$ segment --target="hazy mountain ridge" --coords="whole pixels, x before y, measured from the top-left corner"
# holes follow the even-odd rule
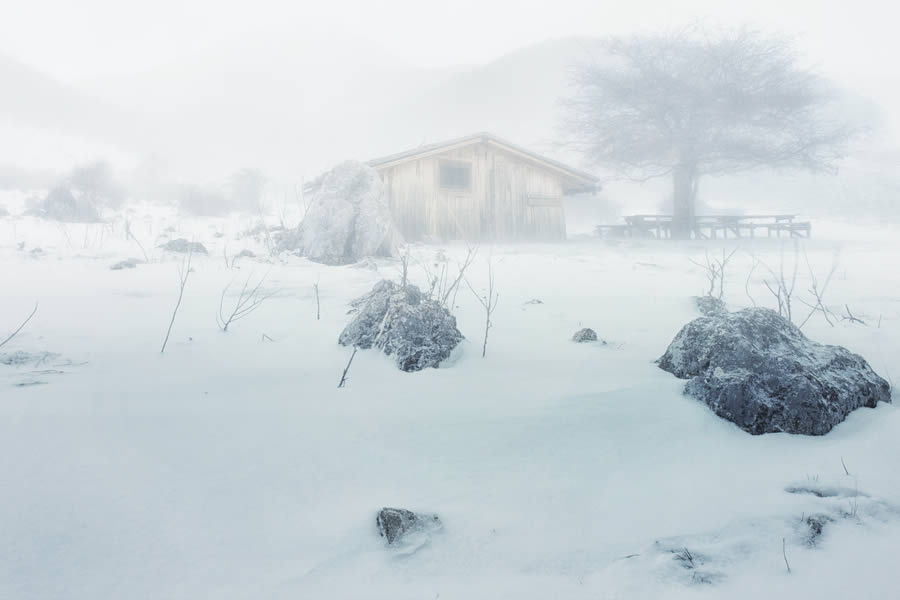
[[[236,46],[223,53],[212,52],[144,73],[86,81],[74,87],[59,83],[17,62],[0,58],[0,73],[20,93],[0,98],[0,115],[22,140],[55,148],[56,156],[72,156],[72,163],[108,157],[113,148],[133,158],[133,164],[151,163],[159,176],[184,180],[219,181],[242,166],[258,167],[277,180],[299,182],[348,157],[364,160],[483,129],[603,175],[602,171],[559,148],[560,99],[567,94],[573,66],[589,58],[596,39],[562,38],[521,48],[484,65],[431,69],[402,66],[382,55],[344,47],[337,39],[332,47],[300,48],[280,41],[254,46]],[[802,212],[832,211],[856,193],[859,210],[891,211],[900,182],[889,167],[894,150],[885,135],[859,146],[855,160],[846,162],[839,177],[767,174],[711,179],[701,184],[701,202],[734,210],[783,203],[787,210]],[[607,193],[628,201],[625,210],[660,209],[669,193],[666,181],[645,185],[609,181]],[[0,156],[7,173],[20,169],[47,169],[34,150],[23,163],[7,156]],[[853,111],[873,115],[879,112],[873,101],[859,101]],[[324,69],[318,53],[327,53],[336,65]],[[87,146],[77,151],[69,149],[84,142]],[[27,135],[33,128],[41,137]]]

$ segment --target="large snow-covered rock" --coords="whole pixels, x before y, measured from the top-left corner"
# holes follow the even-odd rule
[[[400,370],[409,372],[437,366],[449,357],[452,351],[463,338],[456,326],[456,319],[447,309],[425,295],[414,285],[401,286],[388,280],[381,280],[369,293],[354,301],[352,305],[357,314],[340,335],[339,343],[346,346],[356,346],[363,349],[375,347],[394,358]]]
[[[317,184],[307,213],[297,232],[296,245],[301,254],[315,261],[333,265],[350,264],[370,256],[390,256],[399,238],[395,229],[381,179],[375,170],[357,161],[346,161],[338,165],[323,176]]]
[[[684,391],[703,401],[717,414],[753,434],[781,432],[822,436],[845,419],[850,412],[861,407],[874,407],[879,401],[891,402],[889,384],[875,373],[863,358],[841,347],[823,345],[809,340],[796,326],[773,311],[761,308],[752,308],[737,312],[699,318],[687,324],[677,335],[659,361],[659,367],[679,377],[689,379]]]

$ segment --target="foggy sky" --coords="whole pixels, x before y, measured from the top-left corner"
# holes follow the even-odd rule
[[[247,164],[288,175],[311,174],[346,156],[363,159],[486,128],[541,151],[551,136],[552,110],[572,48],[545,46],[540,55],[519,54],[518,64],[490,67],[498,58],[545,41],[657,30],[700,20],[723,26],[746,23],[795,36],[806,58],[847,90],[878,103],[885,116],[880,135],[896,148],[900,126],[900,74],[890,63],[900,52],[893,15],[884,2],[762,0],[755,2],[683,1],[639,0],[612,3],[593,0],[451,1],[391,0],[375,2],[365,0],[224,2],[215,0],[136,2],[116,0],[32,0],[24,3],[5,0],[0,21],[0,67],[17,62],[0,73],[21,73],[20,81],[35,81],[30,97],[0,96],[0,131],[11,143],[0,149],[0,162],[59,167],[100,157],[115,158],[119,149],[139,162],[149,156],[212,177]],[[544,62],[530,80],[531,60]],[[38,81],[38,72],[61,84]]]
[[[363,48],[379,47],[386,57],[410,65],[431,67],[487,62],[516,48],[552,38],[579,35],[598,35],[664,27],[698,19],[711,19],[723,23],[752,22],[800,36],[801,46],[842,76],[871,74],[884,68],[879,62],[900,54],[892,3],[874,0],[850,2],[842,0],[766,0],[730,2],[719,0],[634,0],[627,2],[598,2],[594,0],[506,0],[502,1],[462,0],[432,2],[417,0],[258,1],[253,3],[212,0],[136,2],[125,0],[36,0],[13,2],[6,0],[0,22],[0,51],[67,81],[149,68],[248,39],[272,37],[295,40],[299,47],[314,47],[317,42],[336,39]]]

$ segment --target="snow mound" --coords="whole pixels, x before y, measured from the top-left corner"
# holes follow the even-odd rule
[[[317,184],[308,212],[299,227],[294,243],[301,254],[314,261],[332,265],[342,265],[354,263],[370,256],[390,256],[399,237],[395,229],[381,179],[375,170],[357,161],[346,161],[338,165],[323,176]]]
[[[682,328],[659,361],[659,367],[689,381],[684,391],[704,402],[717,414],[753,434],[783,432],[811,435],[824,435],[854,410],[863,406],[874,408],[879,401],[891,402],[890,385],[875,373],[864,359],[842,347],[821,345],[810,340],[793,324],[769,309],[753,308],[736,312],[698,318]]]
[[[375,347],[380,349],[387,355],[393,357],[401,370],[409,372],[437,366],[449,357],[452,351],[463,338],[456,326],[456,318],[436,301],[426,296],[414,285],[401,286],[388,280],[382,280],[367,294],[350,303],[358,313],[339,336],[339,344],[346,346],[355,346],[365,349]]]

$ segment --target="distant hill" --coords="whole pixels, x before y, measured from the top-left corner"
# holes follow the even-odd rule
[[[311,50],[278,44],[233,48],[226,53],[210,54],[141,74],[83,82],[82,89],[130,111],[139,111],[157,125],[153,136],[172,162],[199,171],[229,170],[250,164],[286,176],[292,173],[313,174],[344,158],[364,159],[486,129],[524,144],[550,149],[557,117],[556,103],[564,88],[568,68],[584,55],[585,40],[563,39],[525,48],[485,65],[440,69],[418,69],[395,66],[382,56],[329,55],[328,69],[323,67]]]
[[[66,170],[75,162],[125,156],[134,164],[150,164],[156,175],[217,182],[241,167],[258,167],[277,180],[294,183],[313,177],[336,162],[350,157],[364,160],[484,129],[549,155],[603,175],[603,171],[563,152],[558,143],[559,99],[566,95],[572,67],[590,57],[596,42],[588,38],[564,38],[518,49],[487,64],[431,69],[400,66],[395,59],[337,39],[328,47],[305,47],[293,39],[230,45],[226,51],[209,51],[151,71],[63,85],[19,63],[0,57],[0,80],[17,93],[0,95],[0,161],[5,173],[45,173],[48,168]],[[755,207],[813,214],[841,214],[849,202],[857,213],[900,214],[895,192],[900,190],[900,176],[893,171],[895,152],[885,139],[862,146],[856,160],[847,163],[838,177],[761,173],[701,181],[700,198],[709,208],[748,212]],[[610,181],[605,186],[605,204],[627,212],[667,209],[668,181],[642,185]],[[574,210],[592,220],[604,218],[587,210]],[[864,102],[859,111],[875,112]]]

